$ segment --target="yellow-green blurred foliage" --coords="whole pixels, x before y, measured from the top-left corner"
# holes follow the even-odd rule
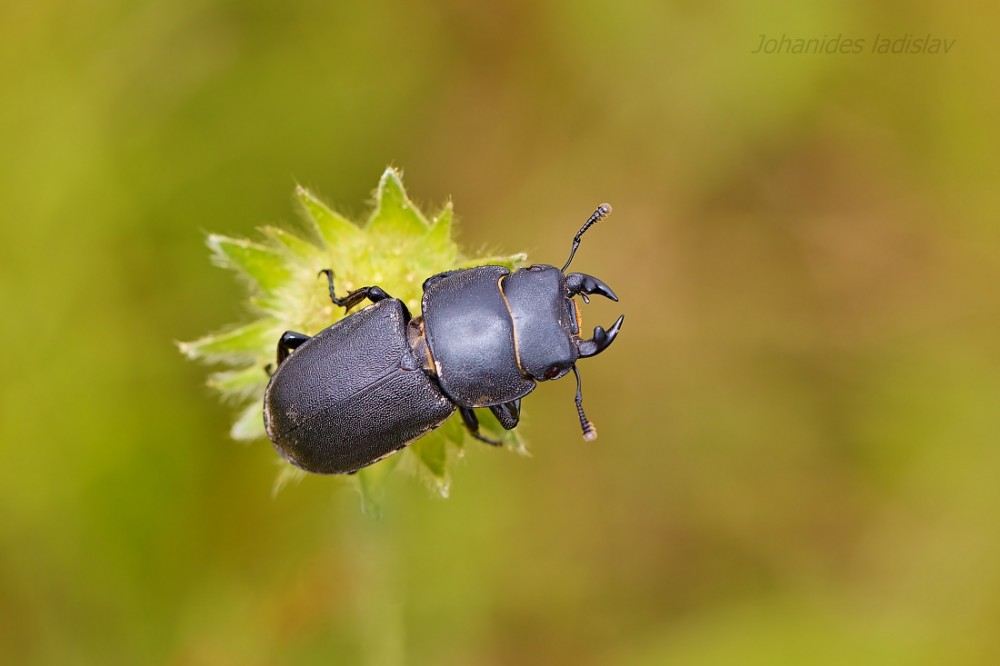
[[[217,0],[56,2],[12,0],[0,7],[0,282],[3,364],[0,427],[0,662],[7,664],[916,664],[1000,664],[1000,206],[998,9],[983,3],[784,3],[550,2],[336,3]],[[623,299],[585,308],[588,327],[628,315],[616,346],[581,366],[589,415],[602,433],[594,445],[580,440],[571,379],[542,386],[526,402],[522,427],[532,458],[474,446],[454,470],[451,500],[441,500],[404,474],[392,478],[381,523],[360,515],[357,495],[338,479],[312,477],[271,497],[278,459],[268,443],[238,445],[226,437],[233,411],[204,387],[206,368],[184,360],[173,345],[246,317],[243,288],[208,261],[206,231],[251,237],[261,224],[298,224],[291,191],[300,182],[357,218],[387,163],[405,169],[408,193],[431,210],[453,197],[463,246],[561,264],[574,231],[601,200],[611,201],[616,214],[586,237],[574,267],[605,279]],[[862,54],[752,54],[761,36],[865,39]],[[872,55],[874,39],[926,35],[956,41],[948,54]]]

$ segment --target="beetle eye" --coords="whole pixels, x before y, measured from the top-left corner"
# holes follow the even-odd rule
[[[561,369],[558,365],[553,365],[546,369],[544,373],[544,379],[552,379],[556,377],[560,373]]]

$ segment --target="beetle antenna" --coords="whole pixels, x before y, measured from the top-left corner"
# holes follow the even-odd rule
[[[564,272],[569,267],[580,244],[583,234],[592,226],[609,215],[612,211],[611,205],[602,202],[574,237],[572,247],[567,261],[561,270]]]
[[[574,364],[572,368],[576,378],[577,384],[576,396],[575,397],[576,406],[583,431],[583,436],[586,441],[594,441],[597,437],[597,432],[592,422],[588,420],[583,410],[582,403],[582,389],[581,378],[578,370]]]

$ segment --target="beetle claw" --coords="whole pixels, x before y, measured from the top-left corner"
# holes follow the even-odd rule
[[[595,327],[592,340],[583,340],[578,343],[579,357],[589,357],[597,355],[609,346],[614,340],[619,332],[625,315],[621,315],[609,330],[605,331],[604,327],[598,326]]]
[[[566,276],[570,297],[580,294],[585,302],[589,303],[588,294],[597,294],[605,297],[613,301],[618,301],[618,297],[609,286],[600,280],[590,275],[582,273],[571,273]]]

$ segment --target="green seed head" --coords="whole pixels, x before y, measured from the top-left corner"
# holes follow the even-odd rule
[[[404,301],[415,317],[420,311],[421,285],[427,277],[447,270],[494,263],[516,269],[525,260],[524,254],[467,259],[452,238],[453,214],[450,202],[430,220],[408,199],[398,172],[390,167],[383,174],[376,191],[374,210],[365,224],[356,223],[334,211],[301,185],[295,191],[310,227],[308,237],[272,225],[261,228],[262,240],[253,241],[212,234],[207,239],[214,263],[237,272],[247,282],[249,307],[256,319],[178,346],[186,356],[226,367],[210,375],[208,384],[229,400],[243,406],[230,431],[237,440],[265,440],[261,403],[267,380],[264,366],[274,363],[277,339],[288,329],[313,335],[345,316],[344,310],[331,304],[324,281],[316,277],[321,268],[335,271],[338,290],[345,292],[367,285],[379,285],[393,296]],[[367,507],[375,508],[388,472],[399,464],[416,472],[437,492],[446,497],[449,486],[448,465],[450,454],[460,453],[467,433],[455,416],[441,427],[401,452],[354,475]],[[520,438],[485,419],[484,429],[516,450],[524,450]],[[282,461],[284,468],[278,478],[278,486],[302,473]]]

